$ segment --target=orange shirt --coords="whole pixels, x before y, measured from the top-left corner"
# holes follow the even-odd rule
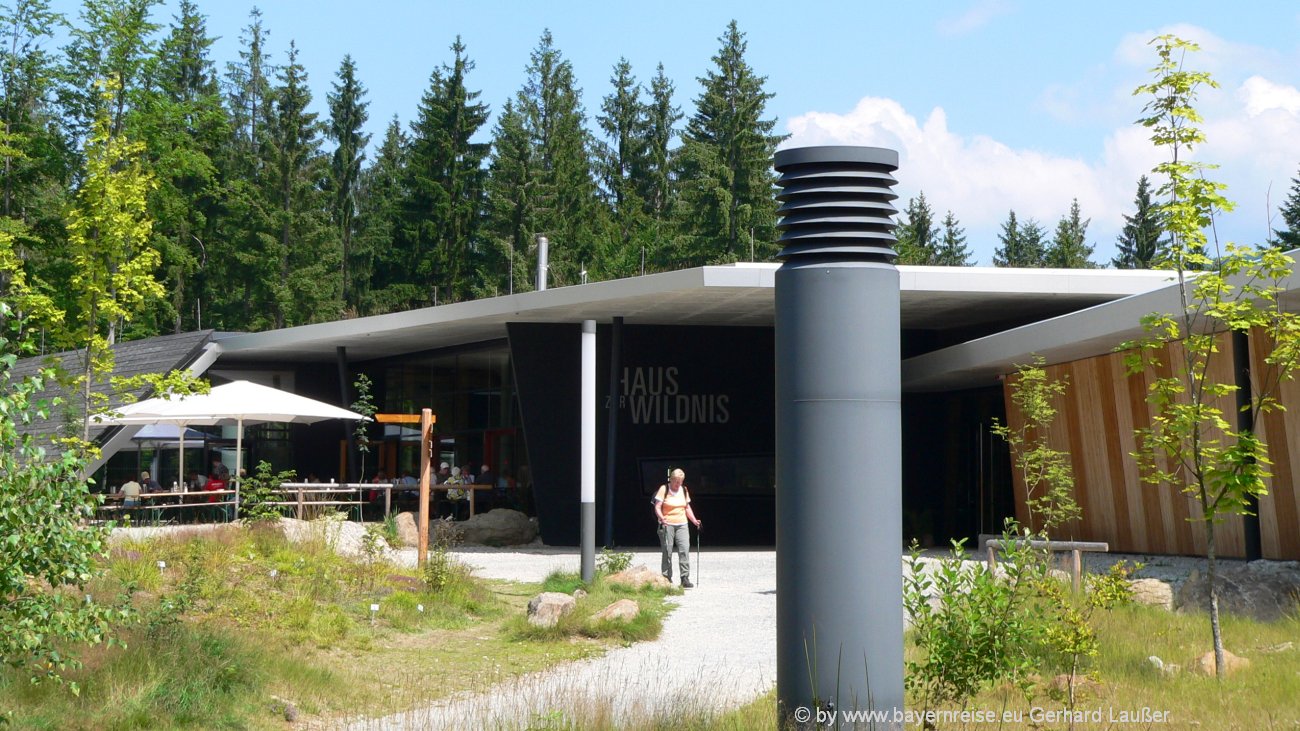
[[[665,523],[669,525],[683,525],[687,523],[686,508],[690,501],[684,485],[675,491],[670,490],[666,485],[661,485],[654,498],[656,502],[662,503],[661,508]]]

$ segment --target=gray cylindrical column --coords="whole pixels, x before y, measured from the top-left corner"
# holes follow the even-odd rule
[[[894,150],[862,147],[809,147],[777,152],[783,264],[775,276],[777,504],[777,684],[781,711],[798,721],[822,712],[872,708],[892,714],[903,710],[903,633],[901,559],[900,351],[899,274],[894,265],[894,176],[899,157]]]
[[[580,531],[581,553],[580,568],[583,582],[592,582],[595,576],[595,499],[596,469],[596,385],[596,324],[594,320],[584,320],[582,324],[581,347],[581,409],[580,484],[581,518]]]

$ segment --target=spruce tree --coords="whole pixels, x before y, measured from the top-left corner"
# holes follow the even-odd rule
[[[938,232],[935,228],[934,213],[922,192],[915,198],[910,198],[904,214],[905,220],[896,227],[898,264],[928,265],[937,263],[939,252]]]
[[[232,129],[242,169],[235,171],[244,176],[257,172],[261,165],[258,153],[262,130],[268,110],[271,68],[266,51],[269,34],[262,24],[261,12],[255,7],[250,13],[250,23],[243,30],[239,62],[227,64],[226,81],[229,91],[228,102]]]
[[[487,105],[476,101],[481,93],[467,88],[467,75],[475,68],[458,36],[452,46],[453,60],[433,71],[428,91],[424,94],[410,131],[410,144],[405,167],[403,212],[394,251],[405,272],[388,265],[383,286],[389,289],[386,296],[395,306],[408,307],[433,302],[452,302],[470,297],[477,289],[477,264],[473,247],[481,225],[485,181],[483,165],[489,145],[470,141],[490,115]],[[408,296],[403,303],[394,285]]]
[[[507,100],[494,130],[488,181],[488,225],[492,250],[499,259],[506,262],[505,271],[499,273],[499,282],[510,292],[532,290],[528,253],[537,229],[537,203],[533,181],[538,174],[539,160],[527,130],[524,116],[515,106],[513,100]]]
[[[576,86],[571,65],[555,46],[548,30],[530,56],[526,82],[499,119],[494,145],[492,174],[503,176],[492,184],[492,232],[497,244],[497,253],[518,256],[526,252],[536,234],[550,237],[549,284],[554,285],[579,284],[582,269],[596,267],[596,242],[611,234],[592,174],[591,141],[587,135],[580,90]]]
[[[1069,213],[1058,222],[1054,237],[1045,255],[1045,265],[1054,268],[1096,268],[1095,262],[1090,261],[1094,248],[1086,243],[1086,231],[1091,219],[1083,220],[1077,198],[1072,203]]]
[[[683,116],[679,108],[673,104],[674,86],[665,74],[664,65],[660,63],[651,82],[649,100],[643,112],[641,137],[645,148],[638,162],[643,168],[633,170],[633,176],[637,183],[637,192],[645,206],[646,213],[657,222],[665,220],[671,211],[675,194],[672,176],[673,152],[671,146],[676,130],[676,126]]]
[[[1151,269],[1164,255],[1163,228],[1158,206],[1152,204],[1150,187],[1148,177],[1144,175],[1139,178],[1134,202],[1135,212],[1131,215],[1124,215],[1125,223],[1120,234],[1117,238],[1117,254],[1111,262],[1114,267],[1120,269]]]
[[[1279,212],[1287,228],[1274,230],[1275,237],[1273,245],[1286,251],[1300,247],[1300,177],[1292,178],[1292,186],[1288,196]]]
[[[941,266],[972,266],[970,259],[971,254],[966,244],[966,237],[964,231],[959,225],[952,211],[948,211],[942,223],[943,230],[939,243],[938,254],[934,263]]]
[[[993,258],[994,265],[1000,267],[1039,267],[1043,266],[1045,232],[1039,224],[1032,219],[1019,223],[1013,209],[1003,225],[999,236],[1000,246],[995,250]]]
[[[747,44],[734,19],[719,39],[722,45],[712,60],[716,67],[699,79],[704,88],[696,103],[696,110],[686,125],[681,153],[681,203],[679,219],[685,238],[676,262],[680,267],[747,259],[753,242],[755,259],[768,260],[778,251],[775,242],[776,206],[771,158],[782,137],[772,134],[777,119],[764,119],[766,103],[774,96],[764,90],[765,77],[757,75],[744,58]]]
[[[212,284],[207,267],[208,248],[216,238],[225,188],[217,165],[231,131],[209,52],[214,40],[206,32],[206,19],[191,0],[182,0],[153,67],[153,86],[143,98],[128,127],[145,143],[159,184],[150,197],[150,208],[155,220],[153,242],[162,255],[161,272],[168,295],[159,302],[153,313],[154,329],[178,332],[203,327],[202,310],[213,298]]]
[[[607,140],[598,145],[598,168],[602,191],[611,210],[616,234],[599,247],[597,278],[617,278],[635,273],[649,227],[639,189],[643,187],[637,177],[649,168],[645,161],[648,145],[644,136],[646,111],[640,99],[640,86],[633,75],[630,63],[624,57],[616,64],[610,81],[614,89],[604,98],[597,121]]]
[[[353,246],[356,224],[356,199],[365,152],[370,136],[362,131],[368,117],[365,86],[356,78],[356,67],[351,55],[345,55],[337,75],[337,80],[328,98],[330,117],[326,136],[336,144],[330,162],[329,186],[331,194],[330,217],[340,244],[340,294],[345,310],[356,310],[358,302],[350,284],[354,277],[350,271],[351,262],[354,257]]]
[[[273,204],[266,199],[265,177],[269,175],[265,142],[271,106],[270,76],[273,72],[266,50],[269,34],[262,24],[260,11],[254,8],[248,25],[243,30],[238,62],[228,63],[225,76],[230,131],[229,140],[220,159],[221,174],[225,181],[225,214],[218,228],[218,234],[208,247],[209,263],[204,272],[210,294],[204,306],[204,323],[221,329],[242,330],[260,327],[255,321],[262,313],[253,306],[266,298],[255,295],[255,290],[264,273],[263,251],[266,243],[261,234],[272,226],[268,218]]]
[[[272,105],[267,121],[265,141],[269,174],[264,177],[265,198],[270,208],[270,228],[260,232],[264,257],[258,272],[260,294],[265,298],[263,316],[254,325],[277,328],[337,318],[341,313],[337,274],[340,256],[338,242],[328,224],[328,201],[318,183],[326,176],[327,161],[320,151],[320,126],[315,113],[307,111],[312,103],[305,70],[299,62],[296,45],[291,41],[286,64],[279,70],[277,86],[271,92]]]
[[[380,266],[392,266],[396,257],[392,255],[394,236],[401,216],[403,195],[402,182],[405,176],[405,164],[408,142],[395,115],[387,128],[372,164],[363,171],[360,178],[357,205],[357,227],[349,269],[352,306],[360,317],[392,311],[392,306],[375,291]],[[398,298],[403,301],[412,300],[414,287],[408,284],[410,291]]]

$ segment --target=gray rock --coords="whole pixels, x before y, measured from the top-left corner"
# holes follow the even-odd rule
[[[579,600],[589,595],[583,588],[578,588],[573,591],[573,596],[575,600]]]
[[[396,519],[397,532],[399,541],[402,546],[414,547],[418,545],[419,533],[414,513],[410,512],[401,512],[396,515]]]
[[[1139,604],[1158,607],[1168,610],[1174,609],[1174,594],[1171,585],[1167,582],[1152,578],[1130,579],[1129,585],[1133,593],[1133,601]]]
[[[572,611],[576,604],[573,597],[559,592],[544,592],[531,599],[528,605],[528,620],[531,624],[542,627],[554,627],[562,617]]]
[[[620,584],[638,589],[646,585],[650,585],[662,588],[670,588],[673,584],[659,572],[651,569],[644,565],[637,565],[608,576],[604,580],[610,583]]]
[[[636,601],[629,599],[621,599],[612,603],[592,616],[593,621],[630,621],[636,617],[640,610],[639,605]]]
[[[1220,611],[1264,621],[1278,620],[1295,612],[1300,591],[1300,568],[1293,562],[1256,561],[1245,565],[1221,569],[1218,573],[1218,590]],[[1177,592],[1174,606],[1180,611],[1200,609],[1208,612],[1209,604],[1208,577],[1194,570]]]
[[[504,508],[499,508],[475,516],[459,524],[465,543],[499,546],[509,546],[527,544],[537,536],[537,524],[521,512]]]

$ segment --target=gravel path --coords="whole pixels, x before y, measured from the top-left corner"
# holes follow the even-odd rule
[[[667,617],[661,639],[613,650],[600,657],[525,676],[480,692],[459,694],[426,707],[392,716],[355,722],[351,730],[523,728],[542,719],[558,720],[558,714],[576,708],[590,718],[608,718],[615,726],[634,718],[669,717],[686,718],[745,705],[775,684],[775,554],[773,550],[722,550],[704,551],[696,588],[669,600],[680,605]],[[540,582],[552,569],[578,570],[580,562],[576,549],[541,548],[528,550],[460,548],[454,552],[481,577]],[[636,552],[632,563],[658,567],[658,550]],[[407,550],[401,558],[414,564],[414,552]]]

